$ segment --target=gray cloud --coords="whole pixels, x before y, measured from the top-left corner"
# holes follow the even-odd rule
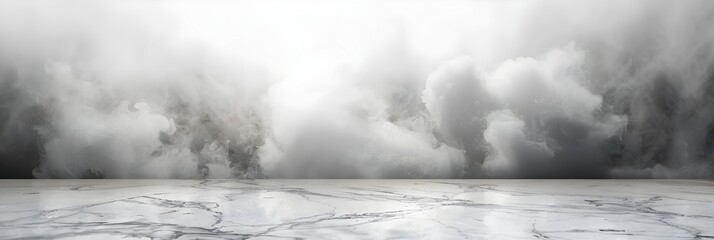
[[[324,1],[301,3],[285,1],[254,2],[126,1],[10,1],[0,2],[0,176],[7,178],[396,178],[609,178],[712,178],[714,147],[714,33],[709,25],[714,19],[714,4],[707,1],[507,1],[347,2],[339,3]]]
[[[539,177],[596,178],[606,176],[608,167],[608,156],[615,153],[627,122],[627,117],[602,112],[602,98],[586,89],[581,84],[584,80],[581,66],[584,59],[584,52],[578,50],[572,43],[560,49],[556,49],[539,58],[521,58],[505,62],[494,71],[489,80],[490,91],[505,104],[506,110],[491,113],[488,118],[488,127],[485,131],[485,139],[491,146],[490,154],[484,167],[495,176],[514,177]]]

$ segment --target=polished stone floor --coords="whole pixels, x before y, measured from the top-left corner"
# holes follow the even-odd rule
[[[598,239],[714,239],[714,182],[687,180],[254,180],[0,180],[0,239],[284,239]]]

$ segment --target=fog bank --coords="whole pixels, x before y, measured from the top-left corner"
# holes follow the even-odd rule
[[[709,1],[429,1],[180,1],[9,0],[0,2],[0,178],[550,178],[714,178],[714,28],[714,4]]]

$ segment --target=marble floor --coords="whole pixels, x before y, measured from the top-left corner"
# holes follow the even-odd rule
[[[714,181],[672,180],[206,180],[0,180],[0,239],[301,239],[609,239],[714,239]]]

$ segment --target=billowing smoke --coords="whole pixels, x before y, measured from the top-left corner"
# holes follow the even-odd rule
[[[496,1],[277,1],[87,1],[12,0],[0,2],[0,177],[9,178],[504,178],[712,178],[714,174],[714,33],[714,4],[709,1]]]
[[[571,44],[563,48],[550,51],[544,56],[538,59],[522,58],[507,61],[500,65],[491,76],[487,83],[492,94],[504,104],[506,109],[490,113],[488,117],[488,127],[485,131],[484,138],[492,147],[485,163],[484,168],[499,176],[552,177],[604,177],[607,173],[609,155],[617,153],[617,148],[627,122],[627,117],[603,112],[602,97],[594,94],[582,86],[584,79],[582,68],[585,53],[578,50]]]
[[[285,177],[369,178],[390,177],[406,178],[431,177],[447,178],[460,175],[463,168],[463,151],[439,142],[434,135],[428,118],[421,114],[394,116],[394,110],[387,105],[390,99],[381,96],[372,84],[360,84],[360,79],[352,77],[352,65],[336,57],[340,53],[326,53],[328,56],[314,56],[309,58],[315,61],[300,66],[298,71],[272,86],[267,94],[272,111],[270,122],[271,133],[266,138],[266,144],[261,147],[260,159],[267,175]]]

